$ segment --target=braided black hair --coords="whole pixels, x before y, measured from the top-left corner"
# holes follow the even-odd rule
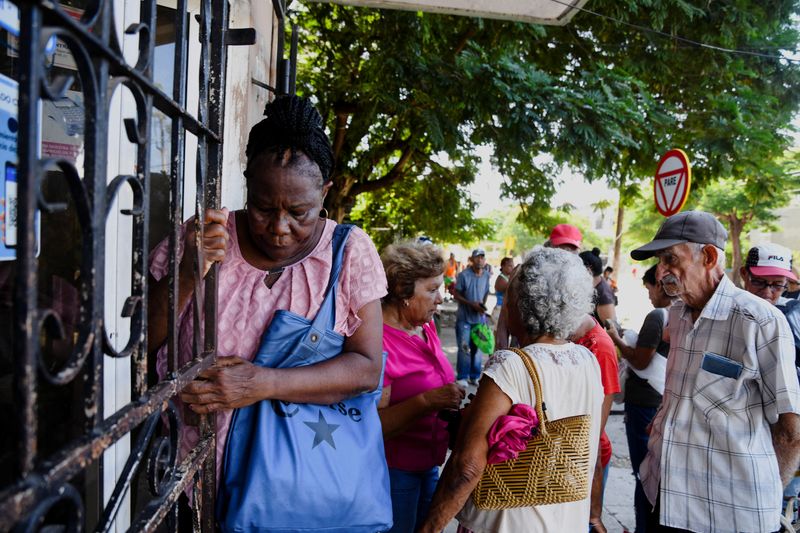
[[[309,99],[293,96],[281,96],[266,105],[264,113],[266,117],[251,129],[246,149],[247,165],[244,176],[249,179],[253,162],[260,156],[266,154],[281,157],[289,150],[289,159],[284,164],[295,164],[298,158],[298,152],[302,152],[318,166],[325,184],[332,179],[333,155],[331,146],[322,124],[322,118]]]

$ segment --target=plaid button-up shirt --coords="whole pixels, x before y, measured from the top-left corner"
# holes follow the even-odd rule
[[[695,323],[690,308],[680,301],[671,308],[669,321],[670,347],[665,388],[662,404],[653,422],[648,454],[640,468],[641,479],[648,498],[654,505],[660,491],[661,505],[660,522],[664,525],[699,532],[769,532],[778,530],[782,487],[769,426],[776,423],[780,413],[800,413],[800,388],[794,366],[794,347],[787,322],[780,312],[767,302],[736,287],[724,276]],[[722,365],[702,367],[708,353],[723,356]],[[734,374],[742,366],[737,378],[720,374]]]

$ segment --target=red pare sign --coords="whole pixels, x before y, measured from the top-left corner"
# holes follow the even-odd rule
[[[663,216],[668,217],[678,213],[684,205],[689,194],[691,183],[691,167],[686,153],[679,149],[672,149],[663,155],[657,167],[654,184],[654,197],[656,208]]]

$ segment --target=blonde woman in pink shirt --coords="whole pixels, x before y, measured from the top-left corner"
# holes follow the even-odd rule
[[[466,392],[454,383],[455,377],[452,367],[443,352],[432,317],[442,299],[440,291],[443,281],[444,262],[441,249],[428,242],[409,242],[389,246],[381,256],[388,283],[388,293],[382,300],[384,349],[387,353],[383,393],[379,406],[390,478],[394,524],[391,532],[413,532],[424,522],[438,479],[438,468],[444,462],[448,440],[446,425],[437,415],[442,410],[458,408]]]

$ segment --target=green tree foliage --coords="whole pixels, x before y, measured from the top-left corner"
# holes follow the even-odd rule
[[[473,214],[476,204],[458,181],[458,168],[453,172],[444,172],[438,180],[426,175],[402,180],[396,186],[361,195],[350,214],[350,219],[369,233],[379,250],[394,241],[407,237],[425,235],[437,242],[473,243],[491,236],[495,230],[492,220],[474,218]],[[454,180],[451,186],[444,185],[445,180]]]
[[[610,245],[611,239],[599,235],[592,230],[588,219],[574,213],[569,209],[553,209],[546,213],[544,218],[548,221],[542,230],[531,230],[520,222],[521,208],[515,208],[502,213],[496,213],[494,217],[497,230],[494,236],[495,242],[505,242],[506,237],[513,237],[516,243],[514,252],[518,255],[523,255],[537,245],[543,244],[549,237],[550,231],[554,225],[562,223],[572,224],[579,228],[583,236],[583,247],[590,250],[596,246],[605,252]]]
[[[336,156],[335,185],[326,202],[331,214],[340,221],[358,204],[359,222],[380,227],[385,222],[400,234],[433,233],[450,242],[480,235],[487,228],[471,218],[465,191],[476,173],[475,146],[490,146],[492,163],[504,177],[496,193],[519,201],[521,220],[531,230],[544,231],[552,222],[548,215],[559,168],[566,165],[592,179],[605,179],[630,202],[642,178],[652,174],[659,154],[670,147],[683,147],[693,160],[695,181],[701,185],[723,175],[756,181],[789,144],[788,125],[798,103],[798,66],[772,58],[732,54],[691,46],[676,37],[685,36],[714,46],[763,51],[772,55],[797,48],[798,35],[791,20],[798,6],[789,0],[692,2],[681,0],[595,0],[590,8],[617,20],[580,12],[567,27],[546,27],[510,22],[311,3],[301,6],[296,15],[301,27],[301,59],[298,77],[302,91],[316,98],[331,132]],[[618,20],[653,28],[669,34],[667,38],[630,28]],[[421,205],[427,199],[444,202],[438,205]],[[437,210],[448,221],[434,221]]]

